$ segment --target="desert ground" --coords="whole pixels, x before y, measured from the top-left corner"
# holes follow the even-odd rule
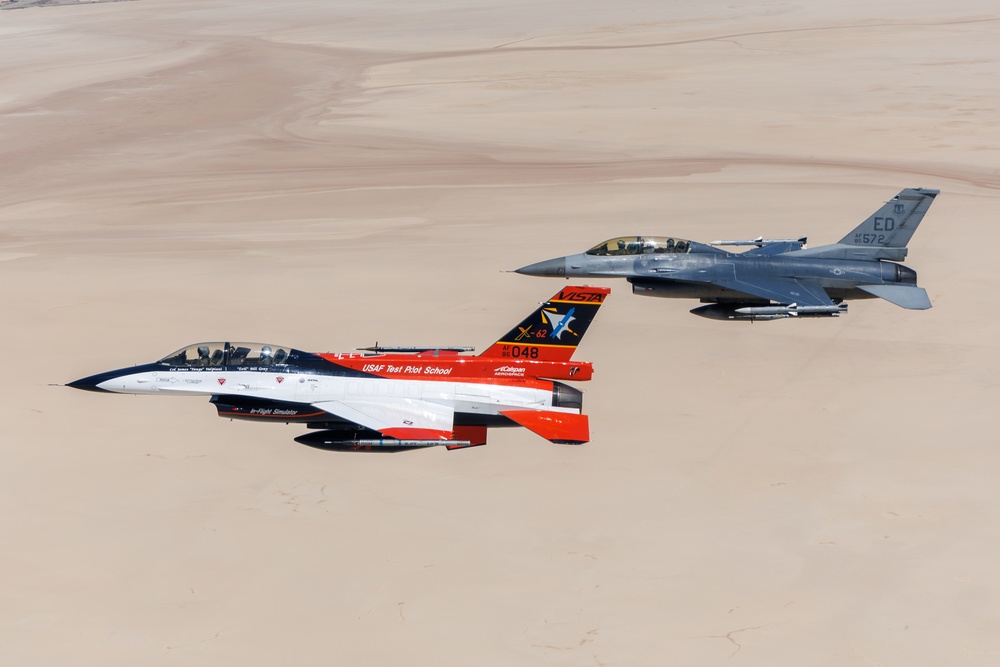
[[[377,2],[145,0],[31,8],[0,14],[0,347],[6,358],[0,386],[0,665],[813,665],[996,665],[1000,659],[1000,438],[997,434],[1000,312],[997,246],[1000,196],[1000,16],[995,2],[553,2],[442,0]],[[504,272],[630,233],[700,239],[809,236],[811,246],[834,242],[905,186],[942,190],[911,244],[909,259],[935,306],[920,313],[877,300],[855,302],[842,318],[748,324],[711,321],[688,315],[695,302],[642,298],[618,281],[576,356],[596,364],[585,400],[593,441],[578,447],[553,445],[523,429],[493,430],[488,447],[381,455],[322,451],[294,443],[302,427],[221,421],[206,400],[94,394],[55,386],[97,372],[150,361],[197,340],[261,340],[316,351],[344,351],[370,344],[487,346],[566,282]]]

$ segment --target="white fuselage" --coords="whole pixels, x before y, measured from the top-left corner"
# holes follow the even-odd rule
[[[471,382],[353,377],[303,373],[279,373],[248,370],[167,368],[126,374],[102,382],[96,386],[110,392],[134,394],[224,396],[239,396],[306,404],[313,404],[350,398],[363,398],[370,401],[383,397],[390,401],[409,398],[452,407],[456,413],[487,415],[496,415],[505,410],[529,409],[579,413],[579,409],[554,407],[552,391],[533,387]]]

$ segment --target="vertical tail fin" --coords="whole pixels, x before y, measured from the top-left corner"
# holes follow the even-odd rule
[[[868,247],[905,248],[920,222],[940,191],[935,189],[915,188],[903,189],[896,197],[889,201],[838,242],[844,245]]]
[[[550,361],[568,361],[571,357],[605,299],[610,292],[610,288],[569,286],[561,290],[549,300],[543,303],[532,313],[479,356],[494,358],[519,358]]]

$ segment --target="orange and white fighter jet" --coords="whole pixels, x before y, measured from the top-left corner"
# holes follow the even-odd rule
[[[555,443],[580,444],[589,441],[589,421],[582,411],[582,392],[561,381],[588,381],[593,376],[592,364],[570,359],[611,289],[572,286],[563,288],[479,356],[466,355],[472,348],[427,347],[419,348],[368,347],[352,353],[309,353],[285,346],[253,343],[211,342],[192,344],[152,363],[97,374],[72,382],[68,386],[89,391],[134,394],[211,396],[220,416],[244,420],[299,423],[317,431],[295,438],[301,443],[325,449],[395,451],[441,445],[454,449],[486,444],[489,427],[522,426]]]

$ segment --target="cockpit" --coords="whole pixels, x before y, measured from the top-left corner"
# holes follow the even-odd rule
[[[586,255],[605,256],[614,256],[673,253],[674,254],[683,254],[691,251],[691,241],[669,237],[643,236],[630,236],[617,238],[606,241],[586,251]]]
[[[174,367],[270,366],[286,364],[291,348],[282,346],[254,343],[222,342],[206,342],[191,345],[181,349],[161,359],[156,363]]]

